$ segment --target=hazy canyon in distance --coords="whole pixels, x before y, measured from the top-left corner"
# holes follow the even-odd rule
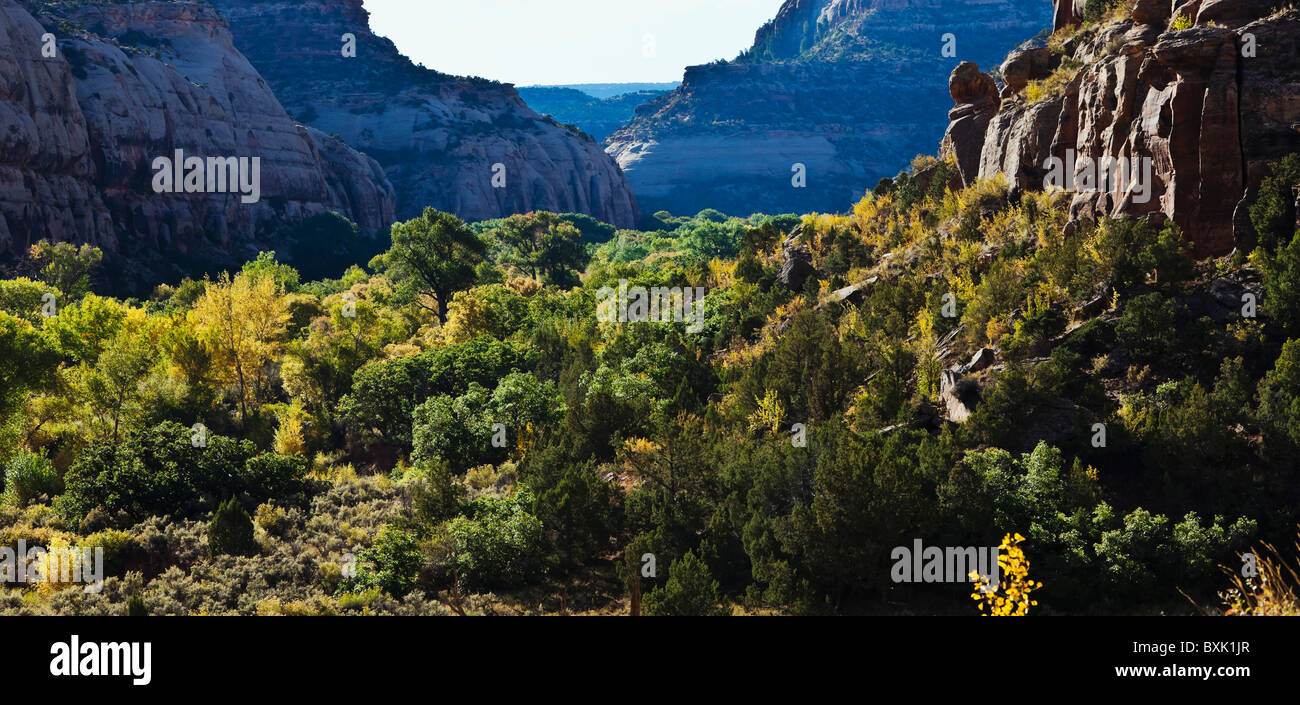
[[[734,60],[687,68],[682,86],[636,111],[638,116],[606,141],[606,148],[623,169],[644,213],[666,209],[679,216],[712,207],[729,214],[844,211],[883,177],[896,175],[916,154],[932,154],[943,135],[951,105],[945,79],[960,61],[972,60],[987,68],[1000,64],[1008,51],[1052,26],[1052,4],[1044,0],[788,0],[773,20],[758,30],[753,47]],[[792,187],[793,167],[799,163],[806,169],[806,188]],[[952,34],[953,56],[943,56],[946,34]]]

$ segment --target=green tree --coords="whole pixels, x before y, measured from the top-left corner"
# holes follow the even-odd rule
[[[241,270],[243,274],[254,277],[264,276],[269,277],[277,284],[282,291],[291,293],[297,291],[300,286],[300,274],[294,267],[280,262],[276,258],[276,251],[261,251],[256,259],[245,263]]]
[[[1258,237],[1258,246],[1271,253],[1289,244],[1295,234],[1297,222],[1295,188],[1300,185],[1300,154],[1292,154],[1270,166],[1270,173],[1261,183],[1257,200],[1249,208],[1250,217]]]
[[[208,544],[212,556],[225,555],[245,556],[255,554],[259,551],[254,535],[254,527],[251,518],[245,509],[232,497],[219,506],[208,526]]]
[[[147,335],[141,332],[122,331],[99,357],[96,365],[85,370],[85,387],[90,405],[100,417],[106,419],[111,429],[112,444],[117,445],[122,420],[137,412],[141,396],[140,385],[154,364],[155,351]]]
[[[726,616],[729,612],[720,605],[721,599],[719,585],[713,578],[707,565],[692,552],[688,552],[670,565],[669,578],[663,587],[657,588],[647,595],[644,602],[644,613],[649,616]]]
[[[469,505],[464,515],[451,520],[445,527],[445,538],[460,579],[465,586],[474,589],[511,588],[538,581],[543,577],[545,569],[545,541],[542,524],[531,511],[534,499],[530,490],[522,486],[513,497],[502,499],[481,496]]]
[[[566,220],[553,213],[540,212],[508,217],[493,233],[502,248],[501,262],[517,269],[536,279],[564,288],[576,285],[578,281],[577,273],[586,268],[590,258],[582,241],[582,233]]]
[[[30,257],[39,268],[41,280],[57,288],[66,296],[75,300],[89,291],[91,271],[103,260],[103,251],[86,243],[78,247],[70,243],[58,243],[52,244],[47,240],[42,240],[31,247]]]
[[[417,585],[418,573],[423,563],[417,540],[413,535],[392,525],[386,525],[381,530],[373,546],[360,552],[358,573],[354,578],[345,581],[341,589],[347,591],[356,591],[367,588],[376,587],[399,599],[410,593]]]
[[[477,265],[484,260],[487,247],[484,241],[454,215],[427,208],[422,215],[409,221],[395,224],[391,232],[392,246],[388,251],[372,260],[372,267],[384,271],[397,287],[400,300],[414,303],[435,313],[441,322],[445,322],[447,306],[455,292],[468,288],[474,283]]]
[[[43,389],[52,382],[59,364],[58,350],[44,334],[27,321],[0,310],[0,419],[10,419],[13,412],[24,407],[31,393]]]
[[[0,479],[0,487],[3,491],[0,495],[0,506],[21,509],[43,496],[52,497],[58,493],[60,489],[58,474],[52,462],[43,453],[34,453],[20,450],[4,467],[4,471]]]

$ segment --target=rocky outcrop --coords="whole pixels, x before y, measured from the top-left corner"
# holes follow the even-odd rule
[[[606,141],[606,149],[622,166],[644,212],[665,209],[682,216],[710,207],[732,214],[844,211],[883,177],[897,175],[918,153],[928,153],[945,129],[942,113],[949,105],[939,82],[961,58],[992,65],[1019,42],[1050,26],[1050,6],[1041,0],[990,0],[974,3],[951,0],[787,0],[774,19],[757,32],[754,45],[735,60],[688,68],[681,88],[640,108],[637,117]],[[953,34],[955,55],[943,55],[946,34]]]
[[[1053,30],[1058,30],[1081,24],[1086,0],[1053,0]]]
[[[777,281],[789,289],[796,291],[802,291],[808,280],[817,276],[818,272],[812,262],[811,252],[805,247],[801,245],[788,245],[782,254],[783,263],[777,275]]]
[[[958,105],[949,112],[950,123],[944,138],[944,144],[953,152],[963,184],[972,184],[979,169],[983,137],[998,106],[998,89],[992,77],[979,71],[978,65],[972,62],[963,62],[953,72],[949,81],[950,95]]]
[[[1043,79],[1049,76],[1055,67],[1052,53],[1048,47],[1034,47],[1012,52],[1002,64],[1001,73],[1005,86],[1001,94],[1002,98],[1010,97],[1024,89],[1030,81]]]
[[[234,47],[224,21],[211,9],[199,4],[166,2],[80,5],[43,18],[49,29],[13,0],[0,0],[0,94],[0,122],[9,128],[0,153],[0,252],[19,253],[37,239],[88,242],[104,248],[122,274],[133,264],[180,259],[202,260],[214,250],[234,259],[274,247],[279,227],[315,214],[336,211],[357,222],[364,233],[374,234],[393,222],[393,189],[375,162],[319,132],[294,124],[256,71]],[[173,156],[176,149],[191,157],[260,158],[260,201],[246,204],[240,193],[157,193],[153,187],[154,159]],[[56,56],[43,56],[43,34],[58,31]],[[161,270],[141,272],[141,279],[175,274],[160,263]]]
[[[237,45],[265,77],[292,115],[323,132],[339,135],[346,143],[378,159],[397,190],[398,217],[414,217],[428,205],[472,221],[538,210],[583,213],[623,228],[635,225],[638,215],[636,202],[618,165],[589,137],[534,112],[521,99],[513,86],[483,79],[454,77],[414,65],[388,40],[372,33],[362,0],[216,0],[212,3],[229,19]],[[355,36],[355,57],[344,56],[342,36]],[[483,32],[487,41],[490,28],[465,28]]]
[[[1126,215],[1173,219],[1201,256],[1223,254],[1253,237],[1245,210],[1269,163],[1300,148],[1300,11],[1273,12],[1274,2],[1136,2],[1131,18],[1103,26],[1087,26],[1052,51],[1060,72],[1076,66],[1073,77],[1060,74],[1056,93],[1027,102],[1018,75],[982,134],[959,125],[963,116],[955,117],[949,131],[959,162],[979,150],[978,178],[1004,173],[1017,189],[1045,189],[1058,159],[1073,194],[1072,215],[1084,219]],[[1089,170],[1122,164],[1129,170],[1110,183],[1089,183]],[[1180,13],[1195,14],[1195,27],[1169,32],[1166,22]],[[968,73],[958,77],[964,85],[973,79]]]

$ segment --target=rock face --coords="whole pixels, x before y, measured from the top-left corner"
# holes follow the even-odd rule
[[[8,131],[0,145],[0,254],[19,254],[37,239],[86,242],[102,247],[124,277],[134,265],[143,277],[175,275],[161,262],[178,259],[202,260],[214,250],[238,258],[274,246],[276,229],[311,215],[335,211],[357,222],[363,232],[372,235],[393,222],[394,192],[377,163],[319,132],[293,123],[255,70],[234,47],[224,21],[209,7],[187,3],[83,5],[40,20],[12,0],[0,0],[0,122]],[[155,193],[153,161],[180,149],[189,157],[260,157],[260,201],[244,204],[239,193]],[[57,56],[43,56],[45,33],[57,33]],[[57,28],[90,28],[72,34]]]
[[[377,158],[397,190],[398,217],[408,219],[429,205],[474,221],[536,210],[583,213],[620,227],[633,227],[638,217],[636,202],[619,167],[594,140],[533,112],[521,99],[513,86],[481,79],[451,77],[413,64],[388,40],[372,34],[362,0],[215,0],[214,4],[228,18],[237,44],[263,75],[292,115],[324,132],[339,135],[346,143]],[[355,36],[355,57],[344,56],[344,34]],[[494,177],[504,178],[505,187],[494,187]]]
[[[681,88],[638,109],[638,116],[606,141],[606,150],[620,162],[644,212],[666,209],[677,215],[693,214],[709,206],[731,214],[844,211],[882,178],[900,172],[918,153],[929,153],[945,128],[941,115],[948,105],[940,81],[961,58],[992,64],[1020,41],[1051,26],[1051,6],[1043,0],[787,0],[773,20],[757,31],[754,46],[735,60],[688,68]],[[953,55],[944,56],[944,35],[954,35]]]
[[[801,291],[810,277],[815,277],[818,273],[812,262],[812,257],[807,248],[799,245],[793,245],[786,248],[783,253],[783,264],[777,275],[777,281],[792,290]]]
[[[958,105],[949,112],[950,124],[945,134],[944,143],[952,149],[957,162],[959,174],[965,184],[972,183],[979,168],[982,144],[981,137],[988,128],[989,123],[998,106],[999,93],[992,77],[979,71],[978,65],[972,62],[962,62],[952,73],[949,82],[950,95]]]
[[[1132,17],[1106,26],[1088,25],[1054,51],[1053,64],[1078,67],[1073,77],[1063,76],[1064,89],[1031,103],[1013,89],[982,131],[961,126],[963,115],[955,116],[948,132],[958,158],[979,152],[977,178],[1004,173],[1017,189],[1044,189],[1058,158],[1074,192],[1072,214],[1077,218],[1130,215],[1172,219],[1179,225],[1199,256],[1219,255],[1253,239],[1246,211],[1269,163],[1300,148],[1300,11],[1273,12],[1274,2],[1175,2],[1136,3]],[[1089,185],[1086,169],[1121,161],[1129,165],[1131,177],[1108,184]],[[1197,24],[1183,31],[1168,31],[1167,20],[1184,13]],[[965,85],[971,76],[953,76]]]

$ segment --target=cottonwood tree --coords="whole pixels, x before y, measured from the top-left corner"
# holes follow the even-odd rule
[[[562,287],[572,287],[578,283],[577,273],[586,267],[590,258],[582,242],[582,234],[577,228],[554,213],[539,212],[508,217],[493,233],[504,250],[501,256],[502,263],[513,267],[539,281],[544,278],[547,283]]]
[[[392,248],[371,261],[371,267],[383,271],[393,282],[399,300],[413,303],[434,313],[445,324],[447,305],[455,292],[468,288],[475,283],[477,265],[484,260],[487,249],[486,243],[456,216],[427,207],[422,215],[412,220],[394,225],[391,232]]]
[[[92,409],[111,426],[111,437],[113,446],[117,445],[122,420],[136,412],[141,395],[139,386],[154,365],[156,351],[147,334],[135,331],[123,330],[100,356],[94,366],[87,366],[84,379],[88,401]]]
[[[56,287],[68,297],[74,299],[79,298],[90,290],[90,273],[103,260],[103,252],[99,248],[84,244],[78,247],[70,243],[58,243],[52,244],[47,240],[43,240],[30,247],[29,255],[34,264],[39,267],[39,275],[42,281]]]
[[[265,390],[265,372],[268,365],[277,359],[290,316],[288,300],[279,285],[270,277],[240,274],[232,280],[226,272],[216,281],[210,281],[191,314],[201,337],[210,348],[215,369],[223,384],[233,384],[237,387],[242,425],[247,421],[249,401],[257,401]]]

